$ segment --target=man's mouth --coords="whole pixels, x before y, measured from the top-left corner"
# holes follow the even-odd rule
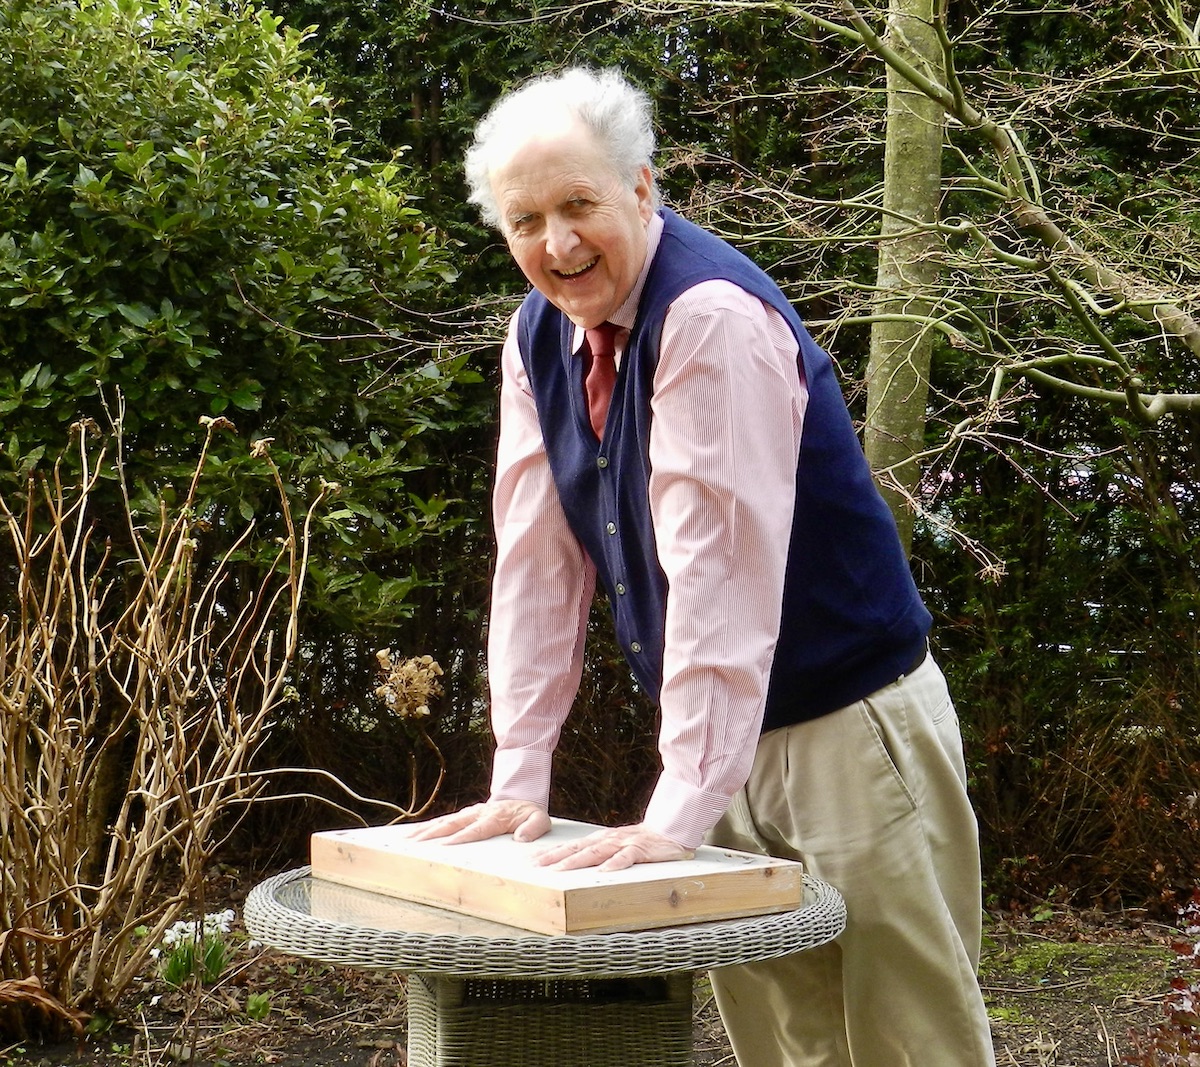
[[[574,268],[553,271],[562,278],[571,278],[578,277],[592,268],[598,261],[598,257],[593,257],[592,259]]]

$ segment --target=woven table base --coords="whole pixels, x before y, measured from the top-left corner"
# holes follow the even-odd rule
[[[635,978],[526,980],[469,979],[413,974],[408,981],[408,1067],[661,1067],[684,1067],[692,1063],[692,972]]]

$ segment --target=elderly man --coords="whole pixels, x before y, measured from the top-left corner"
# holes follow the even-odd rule
[[[981,912],[977,832],[967,795],[959,725],[941,673],[927,651],[930,616],[918,596],[888,510],[874,488],[831,366],[773,281],[733,248],[659,205],[651,164],[654,142],[649,101],[616,73],[575,70],[533,81],[500,101],[480,124],[466,163],[473,201],[500,231],[533,289],[514,318],[504,348],[495,514],[498,545],[488,650],[495,752],[489,801],[424,824],[416,835],[464,842],[506,833],[531,841],[546,832],[552,754],[579,683],[589,605],[599,576],[631,671],[661,707],[661,776],[639,824],[608,829],[542,854],[544,864],[609,868],[688,857],[701,841],[797,859],[842,891],[849,912],[846,932],[835,944],[778,961],[713,972],[713,985],[727,1031],[742,1067],[979,1067],[995,1062],[976,974]]]

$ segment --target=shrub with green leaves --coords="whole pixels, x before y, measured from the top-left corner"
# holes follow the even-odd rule
[[[0,5],[0,490],[19,505],[28,475],[58,464],[68,485],[80,461],[70,452],[59,458],[65,426],[88,420],[119,430],[121,482],[107,476],[89,493],[90,544],[119,562],[133,552],[123,494],[135,519],[157,525],[159,512],[186,497],[204,435],[200,417],[229,418],[237,431],[215,441],[189,505],[203,544],[195,564],[201,582],[219,563],[226,577],[218,593],[231,613],[276,565],[278,538],[288,536],[276,487],[247,445],[266,438],[292,506],[302,513],[321,494],[328,502],[312,515],[312,551],[301,625],[304,649],[292,676],[299,699],[271,739],[288,750],[276,762],[320,759],[332,748],[325,740],[289,742],[347,690],[368,693],[379,629],[396,628],[442,575],[445,535],[464,516],[441,471],[453,450],[446,437],[481,420],[468,347],[429,338],[427,310],[454,276],[450,252],[411,194],[415,183],[402,158],[368,161],[356,158],[335,103],[306,69],[305,37],[259,6],[238,0],[12,0]],[[0,616],[10,609],[18,582],[11,561],[0,554]],[[360,745],[342,741],[357,761]]]
[[[400,161],[364,162],[352,156],[345,127],[323,87],[305,73],[304,36],[251,2],[174,4],[167,0],[14,0],[0,8],[0,432],[0,479],[22,477],[56,450],[64,426],[84,416],[109,424],[105,405],[123,404],[124,451],[136,508],[155,509],[158,490],[186,472],[199,440],[198,415],[232,418],[243,441],[266,437],[294,495],[309,498],[320,479],[340,485],[340,505],[320,517],[312,607],[351,622],[402,614],[405,595],[423,580],[404,556],[417,539],[447,523],[446,500],[407,488],[411,476],[426,465],[429,432],[462,419],[454,390],[475,379],[463,354],[414,342],[412,309],[453,274],[448,256],[409,195],[410,180]],[[274,534],[270,490],[240,444],[215,457],[199,511],[212,526],[257,517],[266,538]]]

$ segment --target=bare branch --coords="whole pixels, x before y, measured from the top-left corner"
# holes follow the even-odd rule
[[[205,573],[200,570],[195,509],[215,435],[225,420],[208,420],[207,437],[181,502],[148,525],[131,510],[126,489],[123,521],[132,543],[120,560],[110,544],[96,544],[89,505],[105,478],[123,478],[119,457],[77,425],[81,478],[66,485],[62,463],[48,476],[30,481],[21,506],[0,496],[0,519],[13,551],[16,590],[0,618],[0,931],[0,980],[38,975],[49,994],[71,1007],[110,1008],[144,967],[165,930],[201,899],[207,863],[229,830],[229,812],[262,801],[269,780],[255,762],[276,717],[290,700],[286,681],[300,645],[299,620],[314,519],[326,492],[316,493],[301,523],[292,519],[287,488],[264,442],[256,443],[255,456],[271,470],[284,529],[277,556],[246,591],[233,579],[233,558],[252,543],[251,527]],[[427,808],[414,787],[413,811],[380,802],[395,818]],[[424,737],[440,769],[441,753]]]

